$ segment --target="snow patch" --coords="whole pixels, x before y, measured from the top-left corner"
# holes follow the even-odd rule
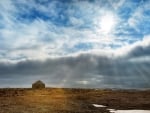
[[[95,107],[107,107],[107,106],[95,104],[92,105]]]
[[[112,113],[150,113],[150,110],[118,110],[110,109],[108,110]]]
[[[150,113],[150,110],[120,110],[110,109],[106,109],[110,111],[110,113]],[[96,104],[91,104],[95,107],[107,107],[107,106]]]

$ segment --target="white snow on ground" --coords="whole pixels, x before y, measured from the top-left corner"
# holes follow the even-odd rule
[[[95,107],[107,107],[103,105],[93,104],[91,104]]]
[[[150,113],[150,110],[110,110],[111,113]]]
[[[150,113],[150,110],[120,110],[110,109],[106,109],[110,111],[110,113]],[[107,107],[107,106],[95,104],[91,104],[95,107]]]
[[[106,109],[110,111],[110,113],[115,113],[116,110],[114,109]]]

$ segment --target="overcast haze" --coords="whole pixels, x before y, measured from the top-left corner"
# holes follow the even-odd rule
[[[93,88],[150,88],[150,0],[0,0],[0,87],[30,87],[33,82],[40,79],[45,82],[48,87],[70,87]]]

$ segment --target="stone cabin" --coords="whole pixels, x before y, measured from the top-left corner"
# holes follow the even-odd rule
[[[35,89],[41,89],[45,88],[45,84],[40,80],[37,81],[32,84],[32,88]]]

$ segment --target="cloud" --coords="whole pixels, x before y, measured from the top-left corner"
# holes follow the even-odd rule
[[[139,7],[136,8],[136,11],[135,9],[132,15],[129,19],[128,21],[129,25],[135,29],[136,31],[141,33],[146,34],[148,33],[147,29],[150,27],[148,26],[144,23],[149,23],[149,18],[150,18],[148,13],[146,12],[149,12],[149,5],[148,7],[149,1],[145,2],[147,3],[141,3],[140,2]]]
[[[150,62],[142,60],[139,62],[134,61],[133,59],[138,57],[149,56],[150,54],[148,50],[150,49],[149,46],[141,45],[134,46],[126,55],[126,57],[122,56],[123,57],[113,57],[106,55],[98,54],[84,53],[74,56],[62,57],[58,58],[48,59],[44,61],[34,60],[28,60],[20,62],[14,64],[10,63],[1,63],[0,65],[0,69],[1,81],[3,80],[7,81],[7,82],[2,84],[6,86],[10,85],[15,86],[14,83],[18,84],[17,81],[19,82],[24,80],[24,86],[28,87],[30,86],[25,83],[26,80],[29,80],[28,83],[29,84],[38,79],[45,81],[48,86],[67,87],[72,87],[105,88],[148,88],[150,87],[149,80],[150,80],[149,73]],[[11,79],[12,78],[16,78],[14,79],[8,84],[9,79]],[[139,49],[139,47],[144,49]]]
[[[38,0],[20,1],[2,0],[0,3],[0,83],[5,87],[9,85],[15,86],[24,82],[23,86],[27,86],[37,79],[43,79],[48,85],[53,86],[76,87],[102,87],[133,88],[150,88],[149,79],[149,73],[148,68],[150,67],[149,60],[150,49],[149,25],[150,21],[148,1],[140,2],[133,1],[117,0],[113,2],[104,0],[86,1],[73,1],[75,0],[67,1],[48,1],[46,0],[42,1]],[[104,33],[105,26],[107,23],[109,32]],[[109,26],[110,23],[114,26]],[[110,20],[113,22],[106,22]],[[113,19],[109,19],[110,16]]]
[[[23,58],[30,59],[44,59],[48,57],[62,56],[67,55],[78,52],[84,52],[97,49],[103,49],[108,50],[108,48],[112,49],[124,46],[124,42],[117,40],[119,38],[115,34],[115,26],[110,34],[104,34],[102,30],[102,26],[100,25],[100,21],[106,13],[113,15],[117,27],[120,22],[119,17],[116,12],[110,9],[107,5],[112,5],[104,1],[99,2],[97,1],[93,2],[87,1],[73,1],[64,3],[60,1],[54,1],[50,2],[44,1],[45,2],[35,1],[30,1],[30,5],[27,1],[15,1],[15,2],[7,0],[7,5],[12,9],[7,8],[4,4],[6,4],[5,2],[1,1],[1,7],[2,22],[1,24],[5,28],[0,29],[1,51],[5,52],[6,55],[1,59],[10,60],[17,59],[18,61],[25,59]],[[89,43],[91,47],[83,46],[76,46],[81,44],[85,43],[83,44]],[[16,56],[16,58],[11,54],[16,54],[25,56],[25,57],[20,57]],[[40,50],[40,58],[38,54]],[[122,5],[117,6],[118,8]],[[123,3],[118,4],[124,4]]]

